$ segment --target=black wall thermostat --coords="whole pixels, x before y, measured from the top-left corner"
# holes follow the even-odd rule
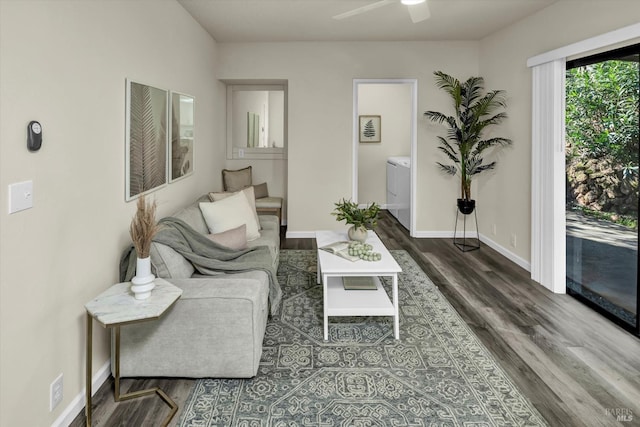
[[[37,151],[41,148],[42,142],[42,127],[38,121],[31,121],[28,126],[27,145],[28,149],[33,152]]]

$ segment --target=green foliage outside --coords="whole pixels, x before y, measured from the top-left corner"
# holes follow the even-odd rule
[[[634,230],[638,230],[638,221],[637,217],[633,216],[625,215],[620,215],[613,213],[597,211],[580,206],[574,206],[572,210],[583,214],[590,217],[611,222],[621,225]]]
[[[617,223],[637,230],[637,212],[639,125],[640,121],[639,66],[638,61],[609,60],[602,62],[579,67],[567,71],[566,88],[566,120],[567,168],[583,175],[568,175],[570,185],[580,196],[573,200],[571,209],[596,218]],[[591,191],[599,197],[595,204],[585,204],[585,191]],[[600,171],[583,165],[599,165]],[[584,174],[593,180],[585,183]],[[579,190],[587,184],[588,190]]]
[[[570,155],[590,158],[613,157],[614,163],[627,170],[626,174],[637,174],[639,133],[639,95],[638,91],[639,83],[638,62],[611,60],[604,62],[576,68],[567,71],[566,90],[566,128],[567,142],[571,149]]]

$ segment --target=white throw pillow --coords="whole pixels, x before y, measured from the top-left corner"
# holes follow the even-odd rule
[[[246,197],[248,202],[251,207],[258,225],[259,229],[261,228],[256,208],[255,199],[254,187],[250,186],[238,192],[213,192],[209,193],[209,199],[213,202],[217,202],[237,193],[243,193]]]
[[[260,237],[259,227],[251,207],[244,194],[240,192],[224,199],[213,203],[199,203],[200,208],[210,233],[216,234],[233,229],[246,224],[246,231],[247,241],[251,241]]]

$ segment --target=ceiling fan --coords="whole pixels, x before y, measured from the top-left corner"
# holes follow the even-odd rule
[[[340,20],[365,13],[375,9],[396,3],[399,1],[404,5],[406,5],[412,22],[417,23],[425,20],[430,17],[430,11],[428,5],[427,0],[381,0],[374,3],[364,6],[333,16],[333,19]]]

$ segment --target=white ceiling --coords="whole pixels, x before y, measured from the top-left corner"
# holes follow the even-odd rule
[[[414,25],[411,21],[406,7],[400,1],[342,20],[333,20],[332,16],[374,3],[378,0],[177,0],[218,42],[315,41],[415,41],[438,40],[478,40],[506,26],[561,0],[428,0],[432,18]]]

